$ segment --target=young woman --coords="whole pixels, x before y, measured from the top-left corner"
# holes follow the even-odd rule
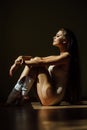
[[[53,46],[55,46],[60,50],[60,54],[56,55],[49,56],[45,57],[41,57],[23,56],[19,56],[15,61],[13,65],[11,66],[10,71],[10,75],[12,76],[15,71],[22,65],[25,65],[25,67],[17,83],[8,97],[7,102],[9,104],[18,99],[19,95],[21,94],[23,99],[26,99],[29,92],[35,81],[36,84],[37,92],[37,94],[38,96],[43,106],[44,105],[52,105],[59,104],[62,100],[66,100],[70,102],[71,103],[73,103],[77,102],[79,95],[79,87],[78,89],[79,84],[75,82],[79,81],[76,79],[78,71],[77,72],[78,65],[77,67],[78,61],[77,53],[78,55],[77,45],[75,37],[73,33],[67,29],[63,28],[61,28],[53,38]]]

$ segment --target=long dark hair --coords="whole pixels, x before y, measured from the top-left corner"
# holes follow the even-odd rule
[[[65,95],[65,99],[71,103],[73,104],[79,102],[80,98],[80,96],[81,88],[80,83],[81,85],[80,80],[81,82],[80,77],[80,63],[79,54],[79,50],[76,37],[74,33],[70,30],[65,28],[62,28],[63,31],[64,29],[65,33],[66,31],[65,36],[68,40],[69,41],[68,50],[71,56],[70,66],[69,73],[69,77],[67,86]]]

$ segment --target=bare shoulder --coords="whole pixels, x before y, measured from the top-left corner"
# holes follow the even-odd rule
[[[68,52],[64,52],[60,55],[66,56],[70,56],[70,53]]]
[[[70,58],[70,53],[68,52],[62,52],[64,53],[60,54],[61,58]]]
[[[65,64],[69,62],[71,58],[70,53],[68,52],[62,52],[64,53],[60,54],[58,62],[59,64],[59,60],[61,64]]]

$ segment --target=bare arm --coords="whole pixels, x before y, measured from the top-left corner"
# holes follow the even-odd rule
[[[40,66],[41,64],[41,66],[45,65],[49,65],[62,64],[66,63],[66,62],[70,57],[69,53],[68,52],[64,52],[63,54],[57,56],[53,56],[41,57],[36,57],[32,58],[31,56],[20,56],[16,59],[14,63],[11,67],[9,73],[11,77],[16,70],[17,69],[23,64],[30,66]]]
[[[15,60],[15,64],[22,64],[24,62],[22,61],[29,60],[33,57],[31,56],[20,56]]]
[[[15,71],[22,65],[25,60],[26,60],[26,61],[31,59],[33,57],[31,56],[19,56],[15,61],[13,65],[11,67],[9,71],[10,76],[12,76]]]
[[[66,62],[69,58],[70,56],[68,52],[64,52],[63,54],[56,56],[40,57],[33,58],[33,59],[28,61],[28,59],[26,62],[26,59],[24,63],[27,65],[39,66],[40,65],[48,65],[61,64],[66,63]]]

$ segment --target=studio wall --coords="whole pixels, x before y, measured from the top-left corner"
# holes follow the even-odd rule
[[[87,13],[86,0],[81,1],[77,0],[76,1],[70,0],[64,0],[58,1],[60,0],[56,0],[50,1],[52,0],[42,1],[26,1],[20,0],[16,1],[0,1],[0,100],[4,100],[6,99],[8,94],[11,90],[17,81],[18,78],[23,68],[19,69],[11,78],[9,75],[9,70],[15,59],[16,58],[20,55],[44,56],[46,56],[52,54],[57,54],[57,52],[56,48],[51,46],[53,39],[53,37],[56,33],[59,27],[65,27],[70,29],[74,32],[76,36],[78,41],[79,51],[80,60],[81,80],[81,96],[83,99],[87,99],[87,62],[86,58],[87,54],[87,45],[86,41],[87,33]]]

